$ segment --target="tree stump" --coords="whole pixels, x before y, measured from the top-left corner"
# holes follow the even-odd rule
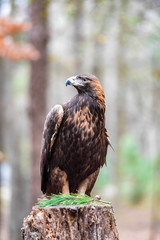
[[[43,239],[48,240],[52,239],[57,240],[103,240],[118,240],[119,238],[118,232],[116,226],[113,209],[111,205],[72,205],[68,206],[64,206],[42,207],[33,207],[31,212],[23,222],[22,235],[24,240],[29,240],[33,239],[38,240]]]

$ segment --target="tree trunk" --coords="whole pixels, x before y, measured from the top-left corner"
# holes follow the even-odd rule
[[[73,206],[68,206],[41,207],[33,207],[32,211],[24,221],[22,230],[23,240],[43,239],[47,240],[48,239],[73,240],[77,239],[78,240],[82,239],[85,240],[118,240],[119,238],[118,232],[116,226],[113,210],[112,206],[98,205],[85,205]]]
[[[32,29],[30,35],[30,41],[33,46],[38,50],[40,54],[40,58],[36,61],[31,61],[31,68],[30,91],[30,109],[31,131],[31,156],[32,160],[31,167],[31,173],[32,191],[31,189],[32,197],[32,204],[36,202],[37,198],[40,194],[40,172],[39,167],[40,159],[41,141],[43,128],[46,112],[46,100],[47,78],[47,43],[48,39],[47,22],[47,10],[48,0],[33,0],[30,9],[30,16],[32,24]]]

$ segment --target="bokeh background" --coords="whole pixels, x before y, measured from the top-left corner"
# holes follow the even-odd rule
[[[92,195],[100,194],[104,200],[112,202],[115,212],[120,239],[141,240],[160,240],[160,0],[60,0],[34,0],[30,1],[20,0],[0,0],[0,225],[1,229],[0,240],[17,240],[21,239],[20,229],[24,218],[28,215],[32,207],[41,195],[40,189],[39,170],[41,138],[45,116],[52,106],[66,102],[76,94],[75,88],[65,87],[65,80],[69,77],[81,73],[91,73],[96,75],[102,83],[106,97],[106,126],[109,132],[115,152],[110,148],[107,157],[107,167],[103,167],[94,188]]]

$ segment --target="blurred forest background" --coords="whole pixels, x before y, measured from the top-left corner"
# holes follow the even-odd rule
[[[52,1],[46,0],[34,0],[30,1],[18,0],[0,0],[0,225],[1,229],[0,240],[20,240],[20,230],[23,220],[29,213],[37,198],[41,196],[39,174],[39,169],[41,138],[45,116],[53,105],[64,103],[77,93],[74,88],[65,88],[65,80],[69,77],[81,73],[91,73],[97,76],[103,85],[106,96],[106,124],[115,152],[109,149],[107,159],[108,166],[103,168],[93,191],[92,195],[100,194],[102,198],[113,203],[120,239],[141,239],[156,240],[160,239],[160,0],[56,0]]]

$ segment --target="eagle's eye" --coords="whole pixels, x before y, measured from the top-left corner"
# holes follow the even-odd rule
[[[88,78],[84,78],[83,81],[90,81],[90,79]]]

